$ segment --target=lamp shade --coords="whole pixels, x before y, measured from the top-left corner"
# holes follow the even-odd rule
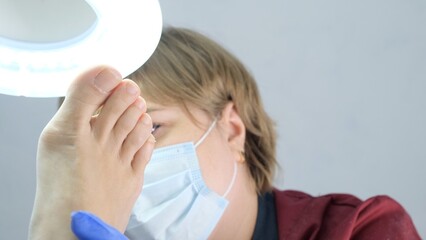
[[[84,70],[97,65],[108,65],[117,69],[123,76],[127,76],[145,63],[154,51],[160,38],[162,29],[162,19],[160,6],[157,0],[22,0],[0,0],[0,93],[9,95],[33,97],[53,97],[64,96],[71,81]]]

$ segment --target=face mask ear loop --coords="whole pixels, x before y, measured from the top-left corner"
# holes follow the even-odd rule
[[[217,119],[216,117],[211,125],[205,133],[195,145],[194,145],[196,149],[201,143],[202,143],[212,130],[216,124],[217,120]]]
[[[237,164],[234,160],[234,170],[232,179],[229,186],[228,187],[228,188],[224,194],[223,195],[224,198],[226,198],[233,186],[235,182],[237,174]]]

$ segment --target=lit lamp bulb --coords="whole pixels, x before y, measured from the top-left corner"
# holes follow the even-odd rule
[[[64,96],[71,81],[85,69],[98,65],[104,64],[114,67],[124,76],[130,74],[146,62],[154,51],[160,38],[162,29],[162,19],[160,6],[157,0],[21,0],[0,0],[0,93],[19,96],[38,97],[53,97]]]

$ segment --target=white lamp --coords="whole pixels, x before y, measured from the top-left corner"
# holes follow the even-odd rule
[[[87,68],[102,64],[110,65],[118,70],[124,76],[130,74],[142,65],[151,55],[157,46],[162,31],[162,18],[158,0],[12,0],[0,0],[0,93],[19,96],[38,97],[52,97],[63,96],[74,77]]]

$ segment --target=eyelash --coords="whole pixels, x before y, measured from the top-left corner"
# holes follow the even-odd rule
[[[162,125],[153,123],[153,126],[151,130],[151,134],[152,134]]]

